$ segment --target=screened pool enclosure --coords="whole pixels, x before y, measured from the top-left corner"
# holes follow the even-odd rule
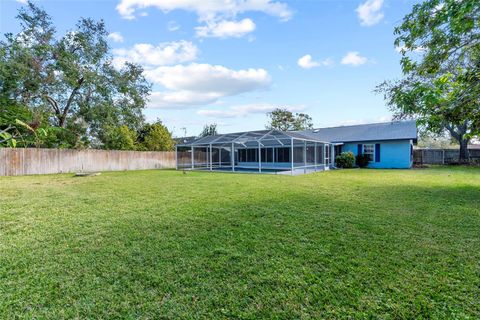
[[[265,130],[208,136],[183,144],[176,145],[176,164],[177,170],[197,170],[268,173],[281,174],[299,174],[324,170],[333,165],[332,160],[334,158],[332,144],[297,132],[286,132],[275,130]]]

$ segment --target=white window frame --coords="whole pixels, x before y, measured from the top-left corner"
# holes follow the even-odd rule
[[[363,154],[366,155],[371,155],[370,163],[371,161],[372,163],[375,159],[375,144],[363,144]],[[371,152],[366,152],[366,146],[371,146]]]

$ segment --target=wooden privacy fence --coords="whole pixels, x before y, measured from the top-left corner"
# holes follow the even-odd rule
[[[136,170],[168,168],[175,168],[175,152],[124,151],[108,150],[99,150],[47,149],[25,148],[12,149],[10,148],[0,148],[0,176],[9,176],[33,174],[45,174],[75,172]]]
[[[459,159],[459,149],[414,149],[414,164],[451,164],[458,163]],[[469,149],[469,162],[474,163],[480,163],[480,149]]]

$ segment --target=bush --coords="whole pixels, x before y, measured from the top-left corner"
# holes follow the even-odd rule
[[[342,152],[341,154],[336,157],[336,166],[340,168],[351,168],[354,166],[355,162],[355,157],[353,153],[351,152]]]
[[[136,132],[131,129],[125,125],[113,128],[109,128],[107,131],[107,135],[104,147],[105,149],[118,150],[135,150],[135,144],[137,136],[136,137]]]
[[[152,124],[146,124],[141,130],[138,138],[139,144],[138,149],[148,151],[170,151],[175,149],[175,144],[170,133],[159,119],[156,123]]]
[[[364,154],[360,155],[357,155],[356,158],[356,163],[360,168],[364,168],[367,167],[370,161],[369,156]]]

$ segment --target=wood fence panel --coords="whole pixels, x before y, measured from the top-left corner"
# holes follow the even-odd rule
[[[48,149],[22,148],[14,149],[8,148],[0,148],[0,176],[9,176],[33,174],[45,174],[75,172],[136,170],[170,168],[175,168],[175,152],[157,152],[102,150],[96,150]]]
[[[458,163],[459,159],[459,149],[414,149],[414,164],[451,164]],[[480,160],[480,149],[469,149],[469,161],[473,163],[478,163]]]

